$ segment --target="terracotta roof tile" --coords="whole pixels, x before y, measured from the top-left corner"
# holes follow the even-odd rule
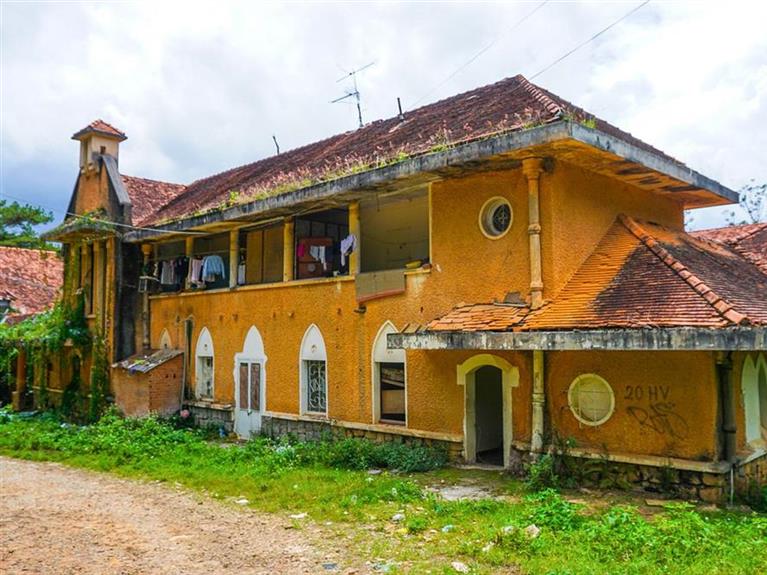
[[[13,315],[28,315],[38,313],[49,309],[54,303],[59,294],[63,281],[63,262],[56,253],[51,251],[0,246],[0,293],[10,296]]]
[[[121,175],[124,184],[132,204],[132,224],[141,226],[150,219],[157,210],[182,193],[187,188],[183,185],[129,176]]]
[[[425,329],[435,331],[507,331],[520,323],[528,312],[529,308],[498,304],[475,304],[456,307],[449,313],[429,323]]]
[[[127,139],[126,134],[101,119],[97,119],[84,128],[75,133],[72,137],[72,139],[78,139],[86,134],[94,132],[114,137],[116,137],[121,140]]]
[[[691,233],[694,237],[724,244],[740,254],[758,267],[763,273],[767,274],[767,223],[758,223],[705,230]]]
[[[555,299],[532,313],[526,308],[511,308],[489,304],[464,305],[429,323],[427,331],[508,331],[631,328],[695,327],[721,328],[735,325],[767,325],[767,276],[747,258],[725,244],[702,240],[680,231],[670,230],[654,224],[642,223],[621,215],[591,254]]]
[[[344,133],[197,181],[187,186],[186,190],[161,208],[152,219],[154,223],[187,216],[197,211],[217,208],[234,191],[242,201],[259,195],[276,193],[281,189],[295,189],[307,181],[315,181],[396,157],[401,154],[414,155],[425,153],[443,145],[462,143],[500,133],[522,129],[527,126],[550,123],[563,119],[593,118],[589,114],[518,75],[487,86],[479,88],[406,112],[404,121],[397,117],[375,121],[357,130]],[[662,155],[659,151],[609,124],[593,117],[598,129],[619,137],[643,149]]]

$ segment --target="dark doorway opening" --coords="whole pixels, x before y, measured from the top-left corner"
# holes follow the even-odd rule
[[[480,463],[502,466],[504,462],[503,443],[503,407],[502,384],[502,373],[499,368],[492,366],[485,366],[478,369],[475,373],[475,426],[476,448],[476,461]]]

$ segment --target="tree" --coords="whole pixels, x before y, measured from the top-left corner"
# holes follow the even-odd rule
[[[739,204],[746,216],[745,219],[738,220],[735,211],[726,212],[727,221],[729,225],[736,225],[754,223],[758,223],[764,220],[767,216],[767,183],[757,185],[753,179],[751,183],[744,185],[739,192]]]
[[[41,239],[35,230],[35,226],[46,224],[53,220],[53,215],[42,208],[26,204],[22,205],[17,202],[9,203],[5,200],[0,200],[0,245],[18,247],[36,248],[41,247],[47,247],[47,243]]]

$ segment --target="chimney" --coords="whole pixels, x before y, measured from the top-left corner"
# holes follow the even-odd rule
[[[119,158],[119,144],[127,138],[125,134],[104,121],[99,119],[94,121],[84,128],[73,135],[72,139],[80,141],[80,159],[79,163],[81,171],[85,171],[94,165],[94,159],[101,155],[108,155],[113,157],[117,161]]]

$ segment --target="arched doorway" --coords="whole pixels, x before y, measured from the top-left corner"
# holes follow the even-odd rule
[[[264,410],[265,398],[265,385],[266,373],[265,369],[266,357],[262,337],[255,326],[251,326],[246,336],[242,351],[235,355],[234,370],[235,392],[235,420],[234,425],[237,435],[244,438],[248,438],[252,435],[260,432],[261,426],[261,417]]]
[[[467,360],[458,366],[458,384],[464,386],[465,409],[464,422],[464,456],[467,462],[478,462],[507,467],[509,465],[512,436],[512,402],[511,389],[517,385],[519,380],[518,369],[502,358],[491,354],[479,354]]]

